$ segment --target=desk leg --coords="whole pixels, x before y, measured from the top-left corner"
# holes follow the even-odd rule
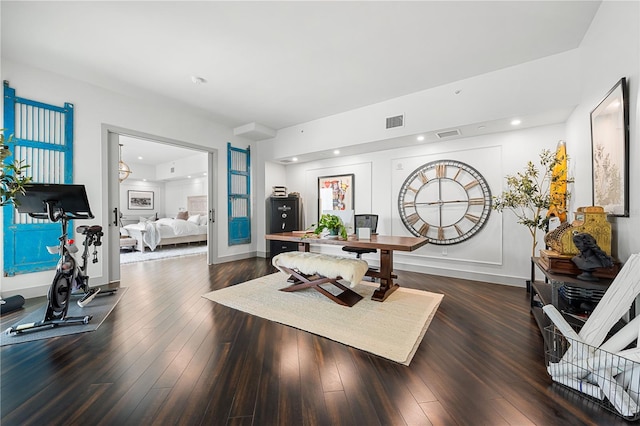
[[[399,286],[393,282],[392,274],[393,268],[393,250],[386,250],[380,249],[380,270],[379,274],[380,284],[379,288],[375,291],[371,298],[373,300],[382,302],[392,293],[396,290]]]
[[[306,252],[310,252],[310,244],[302,242],[299,242],[298,245],[298,251]]]

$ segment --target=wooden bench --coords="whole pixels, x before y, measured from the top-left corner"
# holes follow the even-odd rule
[[[308,288],[312,288],[340,305],[351,307],[361,300],[362,296],[337,281],[343,279],[350,282],[350,287],[354,287],[361,281],[368,269],[368,264],[365,260],[307,252],[286,252],[273,257],[272,264],[281,271],[291,275],[289,281],[294,284],[279,290],[287,292],[292,292]],[[343,291],[338,294],[333,294],[321,286],[328,283]]]

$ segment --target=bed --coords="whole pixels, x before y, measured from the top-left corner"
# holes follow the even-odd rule
[[[136,240],[135,250],[143,252],[147,249],[154,251],[157,247],[184,243],[201,242],[206,242],[208,229],[207,222],[207,216],[202,214],[191,214],[187,219],[175,218],[162,218],[155,221],[141,219],[139,223],[131,224],[124,226],[124,234]]]
[[[178,212],[175,218],[157,218],[157,212],[148,217],[140,217],[135,221],[126,225],[121,228],[121,236],[132,238],[136,240],[134,250],[144,252],[147,248],[152,251],[161,246],[207,241],[208,229],[207,195],[197,195],[195,196],[187,196],[187,210]]]

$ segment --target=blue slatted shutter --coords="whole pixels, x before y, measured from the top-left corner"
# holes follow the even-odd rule
[[[228,163],[228,245],[247,244],[251,242],[250,175],[250,151],[249,147],[245,150],[233,147],[228,143],[227,145],[228,149],[227,153]]]
[[[14,135],[13,139],[8,146],[13,155],[5,161],[23,161],[30,166],[25,172],[37,183],[73,183],[73,104],[65,103],[63,107],[54,106],[16,96],[14,89],[5,80],[4,85],[4,116],[5,136]],[[58,258],[47,252],[46,245],[56,245],[60,232],[60,225],[46,220],[34,219],[25,214],[19,214],[11,204],[3,207],[4,252],[3,263],[5,276],[12,276],[18,273],[27,273],[54,269]]]

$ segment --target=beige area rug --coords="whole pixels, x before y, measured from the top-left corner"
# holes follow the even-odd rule
[[[363,282],[352,289],[365,297],[351,308],[338,305],[311,288],[295,292],[282,292],[277,290],[290,285],[286,282],[288,275],[280,272],[205,294],[203,297],[232,308],[273,321],[313,333],[405,365],[409,365],[444,295],[400,287],[385,302],[377,302],[369,299],[378,285]],[[332,286],[324,286],[331,291]]]

